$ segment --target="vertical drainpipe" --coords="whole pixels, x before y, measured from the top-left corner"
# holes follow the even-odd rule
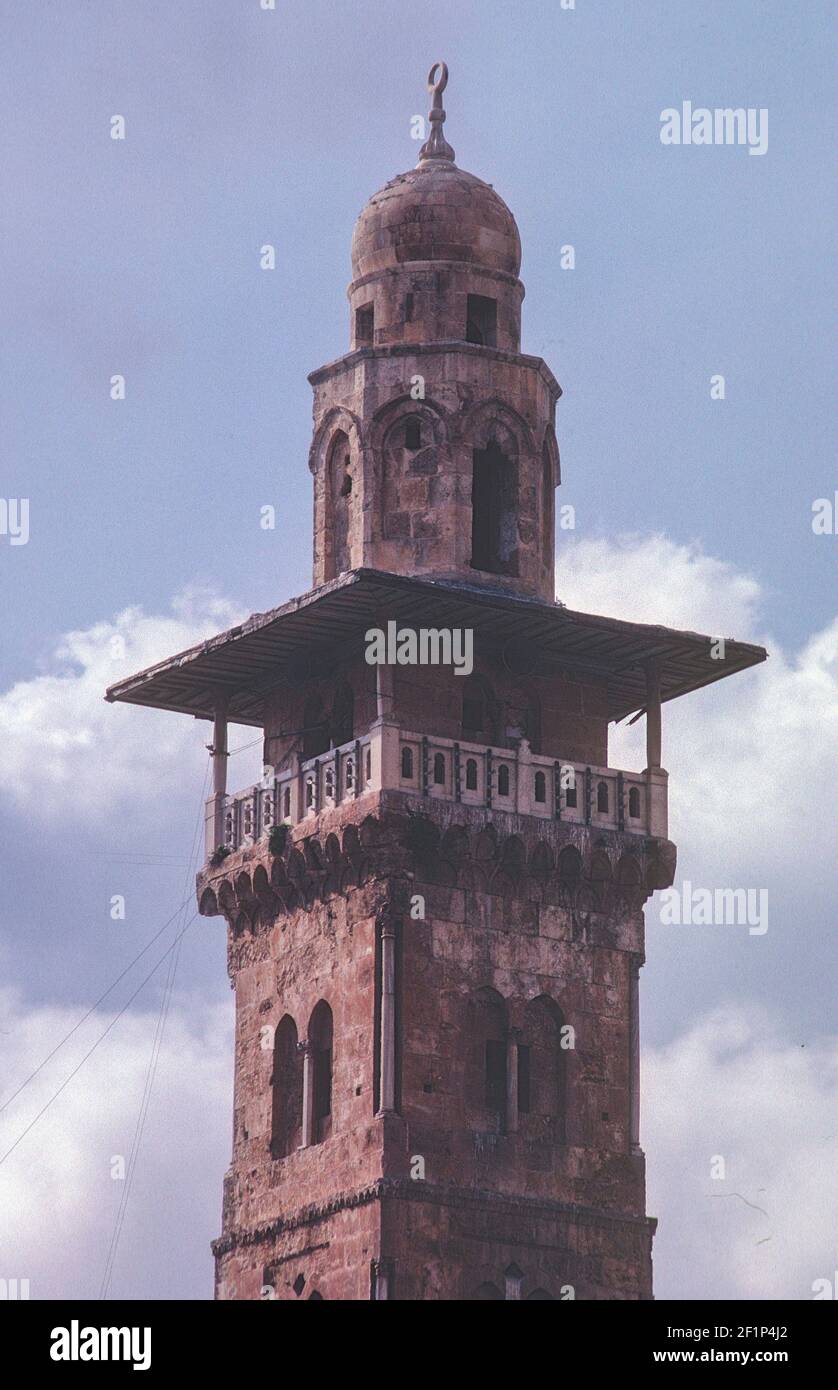
[[[639,973],[643,958],[633,952],[629,958],[629,1132],[630,1153],[636,1154],[640,1152],[640,1037],[639,1014]]]
[[[379,1113],[384,1114],[395,1112],[395,953],[396,942],[395,925],[391,912],[385,910],[381,915],[381,996],[380,1019],[381,1036],[380,1041],[380,1094]]]

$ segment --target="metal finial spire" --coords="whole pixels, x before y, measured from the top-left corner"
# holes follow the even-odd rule
[[[442,95],[448,83],[448,68],[444,62],[436,62],[428,74],[428,90],[433,94],[433,102],[429,117],[431,132],[429,138],[420,150],[419,165],[431,160],[442,160],[453,163],[455,159],[455,151],[446,140],[443,133],[443,127],[446,117],[446,113],[442,105]],[[439,70],[439,78],[435,77]]]

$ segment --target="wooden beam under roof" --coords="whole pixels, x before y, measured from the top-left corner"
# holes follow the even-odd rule
[[[105,698],[211,718],[219,689],[227,693],[230,722],[262,726],[267,692],[285,683],[287,669],[306,649],[342,653],[385,613],[402,626],[472,627],[480,640],[496,654],[510,641],[528,642],[539,651],[544,675],[562,670],[608,684],[609,720],[620,720],[642,708],[645,701],[644,663],[654,656],[661,661],[661,698],[666,702],[766,660],[764,648],[726,638],[726,661],[712,660],[709,650],[716,637],[579,612],[484,585],[411,577],[370,570],[352,571],[269,612],[255,614],[239,625],[109,687]]]

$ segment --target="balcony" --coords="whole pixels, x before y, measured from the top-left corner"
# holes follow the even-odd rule
[[[559,760],[532,753],[524,740],[515,750],[406,732],[388,721],[380,720],[363,737],[300,763],[297,770],[285,770],[235,794],[213,796],[207,803],[206,846],[207,858],[221,845],[232,851],[255,843],[276,824],[300,825],[326,811],[373,791],[398,790],[423,800],[448,802],[645,836],[667,838],[667,773],[658,768],[636,773]]]

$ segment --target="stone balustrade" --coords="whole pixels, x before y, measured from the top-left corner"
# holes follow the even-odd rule
[[[390,788],[425,798],[661,838],[667,838],[667,773],[659,767],[636,773],[559,760],[531,752],[525,739],[514,750],[408,732],[386,719],[377,721],[364,736],[315,757],[300,761],[297,771],[283,770],[240,792],[209,800],[207,807],[207,856],[220,846],[233,850],[256,842],[278,824],[298,825],[324,811],[367,793]]]

